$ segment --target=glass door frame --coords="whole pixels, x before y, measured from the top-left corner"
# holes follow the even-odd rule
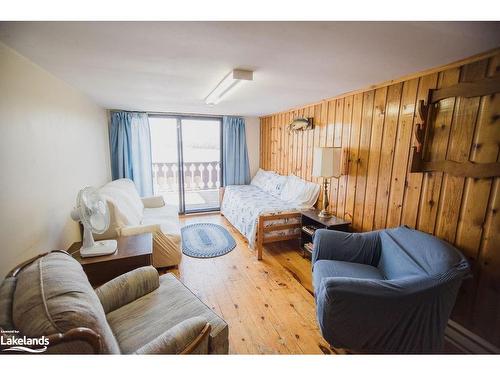
[[[220,138],[220,166],[219,175],[220,187],[224,186],[223,177],[223,141],[222,120],[222,116],[208,115],[171,114],[165,113],[148,112],[146,116],[157,118],[168,118],[176,120],[177,136],[177,155],[179,166],[177,173],[178,173],[179,188],[179,214],[201,213],[208,212],[215,212],[220,211],[221,202],[219,200],[219,206],[214,208],[208,208],[192,209],[186,210],[185,199],[185,191],[184,182],[185,178],[184,173],[183,143],[182,132],[182,120],[197,120],[212,121],[217,120],[220,124],[219,128]]]

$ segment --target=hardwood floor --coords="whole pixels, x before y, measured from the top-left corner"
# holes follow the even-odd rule
[[[243,237],[219,213],[181,217],[181,225],[199,222],[212,222],[225,226],[235,238],[237,245],[233,251],[223,256],[209,259],[197,259],[184,256],[178,270],[171,271],[203,301],[222,317],[229,325],[230,354],[314,354],[331,353],[329,346],[321,336],[316,321],[309,260],[302,258],[295,241],[267,245],[264,250],[262,261],[258,261],[254,250],[249,249]]]

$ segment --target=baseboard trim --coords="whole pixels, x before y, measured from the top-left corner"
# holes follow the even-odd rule
[[[445,330],[445,340],[450,344],[457,348],[461,352],[468,354],[500,354],[500,349],[479,336],[475,334],[456,322],[450,319]]]

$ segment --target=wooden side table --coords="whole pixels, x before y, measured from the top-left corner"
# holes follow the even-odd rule
[[[82,266],[92,286],[96,287],[122,274],[143,266],[147,266],[152,264],[152,233],[147,233],[134,236],[119,237],[117,240],[117,250],[114,254],[102,256],[82,258],[80,255],[81,242],[76,242],[72,244],[68,251]]]
[[[307,254],[312,256],[312,237],[316,229],[327,229],[347,232],[351,230],[349,227],[351,223],[340,218],[333,216],[326,218],[319,217],[318,215],[321,210],[310,209],[310,210],[301,211],[301,217],[302,223],[300,245],[304,258]]]

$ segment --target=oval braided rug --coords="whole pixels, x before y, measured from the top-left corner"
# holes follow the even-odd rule
[[[229,232],[223,227],[219,225],[210,223],[195,223],[184,227],[181,229],[182,241],[182,250],[185,255],[198,258],[209,258],[221,256],[228,253],[234,249],[236,245],[236,242]]]

